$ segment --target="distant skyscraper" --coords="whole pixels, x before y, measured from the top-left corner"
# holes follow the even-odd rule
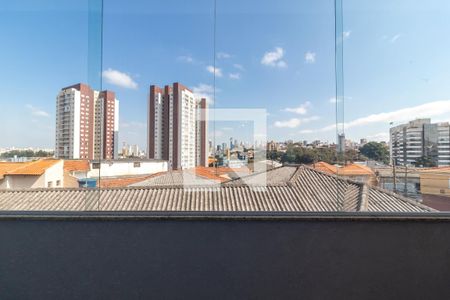
[[[148,157],[150,158],[167,160],[171,169],[185,169],[192,168],[198,165],[207,166],[206,119],[206,99],[198,99],[191,90],[179,83],[174,83],[173,86],[166,85],[163,89],[154,85],[150,86],[150,92],[148,112]]]
[[[100,92],[94,91],[95,105],[95,144],[94,159],[113,159],[117,158],[118,152],[118,133],[119,103],[115,96],[115,93],[110,91],[104,91]]]
[[[345,153],[346,145],[345,135],[343,132],[342,134],[338,134],[338,147],[337,149],[338,153]]]
[[[104,91],[100,92],[93,90],[86,84],[79,83],[62,89],[59,93],[56,100],[56,122],[55,145],[55,154],[56,158],[75,159],[111,159],[116,158],[118,145],[117,135],[118,131],[118,118],[119,114],[118,101],[115,97],[114,93],[110,91]]]

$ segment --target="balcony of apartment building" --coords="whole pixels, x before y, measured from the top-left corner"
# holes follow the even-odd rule
[[[440,129],[431,122],[450,119],[449,78],[449,4],[444,0],[414,1],[269,1],[245,0],[153,1],[145,0],[123,1],[101,0],[67,1],[0,1],[0,30],[4,29],[0,59],[2,82],[0,148],[22,143],[25,147],[55,147],[55,157],[81,157],[51,164],[50,160],[30,162],[28,166],[0,162],[0,299],[446,299],[450,293],[450,171],[433,167],[421,169],[409,166],[428,153],[441,164],[448,164],[448,124]],[[136,144],[142,151],[125,148],[122,156],[140,156],[144,152],[159,159],[103,159],[104,150],[118,156],[117,145]],[[197,98],[206,100],[211,111],[204,124],[212,134],[197,132]],[[120,124],[115,124],[118,108],[110,109],[98,95],[111,90],[121,101]],[[214,119],[218,109],[245,109],[245,118],[234,113],[231,120]],[[376,158],[364,157],[358,144],[376,142]],[[408,189],[421,180],[423,199],[408,198]],[[271,149],[277,158],[269,159],[257,144],[266,145],[265,138],[275,139]],[[252,109],[263,109],[266,125],[257,128]],[[193,93],[178,92],[170,82],[184,82]],[[194,167],[201,158],[215,167]],[[383,175],[389,191],[376,185]],[[269,169],[256,172],[259,162]],[[426,147],[442,138],[437,147]]]
[[[207,175],[208,180],[218,180],[219,186],[205,186],[203,180],[200,185],[185,190],[179,185],[184,179],[172,171],[145,179],[142,184],[127,188],[38,190],[0,192],[0,239],[0,265],[2,284],[0,291],[3,299],[12,298],[84,298],[99,299],[112,298],[193,299],[412,299],[435,298],[449,293],[450,217],[426,206],[368,185],[352,181],[305,166],[284,166],[267,171],[267,187],[253,189],[263,173],[256,173],[228,181],[214,173]]]

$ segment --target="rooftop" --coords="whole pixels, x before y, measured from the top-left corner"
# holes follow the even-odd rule
[[[435,210],[417,202],[378,188],[374,188],[364,184],[347,180],[304,166],[287,166],[273,169],[264,174],[260,173],[247,176],[244,181],[236,180],[221,184],[197,186],[171,186],[170,176],[183,173],[169,173],[170,175],[156,177],[162,185],[158,186],[153,185],[141,187],[90,189],[50,189],[28,190],[6,190],[0,192],[0,210],[35,211],[82,211],[86,210],[115,211],[212,211],[235,212],[243,211],[256,212],[355,212],[363,211],[372,212],[431,212]],[[257,182],[256,177],[265,176],[269,179],[267,186],[252,186],[251,181]]]
[[[438,167],[434,168],[430,168],[424,169],[419,171],[419,173],[432,174],[450,174],[450,167]]]
[[[90,170],[89,161],[87,160],[64,160],[64,171],[70,171],[68,172],[75,171],[88,171]]]
[[[46,169],[61,161],[60,160],[50,159],[41,159],[43,160],[38,160],[30,162],[20,163],[0,163],[0,179],[7,175],[29,175],[33,176],[42,175]]]
[[[327,163],[325,162],[318,162],[313,165],[312,164],[313,168],[332,174],[338,174],[343,176],[347,176],[370,175],[374,175],[374,173],[369,167],[357,164],[349,164],[342,167],[338,167]]]

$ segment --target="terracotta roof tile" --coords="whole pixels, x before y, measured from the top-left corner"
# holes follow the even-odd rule
[[[3,176],[8,175],[42,175],[45,171],[47,169],[60,161],[61,160],[49,159],[41,159],[43,160],[38,160],[30,162],[22,163],[0,163],[0,169],[1,169],[0,173],[3,173]]]
[[[127,176],[112,178],[101,178],[100,183],[100,187],[103,188],[109,188],[126,187],[132,184],[140,182],[145,180],[154,176],[155,175],[148,175],[144,176]]]
[[[369,167],[361,165],[355,164],[349,164],[343,167],[337,167],[333,165],[329,164],[325,162],[318,162],[314,164],[311,166],[315,169],[332,174],[340,175],[345,176],[371,175],[375,175],[374,173]]]
[[[90,170],[89,161],[87,160],[64,160],[64,171],[88,171]]]

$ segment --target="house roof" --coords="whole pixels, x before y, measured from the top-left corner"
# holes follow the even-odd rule
[[[223,178],[210,178],[198,175],[194,172],[188,171],[177,171],[171,171],[160,173],[150,177],[148,179],[129,185],[135,187],[148,187],[171,186],[175,186],[188,185],[192,186],[194,185],[198,186],[209,185],[216,185],[223,181]]]
[[[432,168],[424,169],[419,171],[420,174],[424,173],[425,174],[444,174],[449,175],[450,173],[450,167],[435,167],[437,168]]]
[[[336,174],[336,171],[337,167],[322,161],[320,162],[318,162],[312,165],[312,167],[318,170],[332,174]]]
[[[342,167],[338,167],[327,163],[325,162],[318,162],[311,166],[312,167],[321,171],[328,172],[326,173],[332,174],[336,174],[344,176],[348,176],[369,175],[374,175],[374,173],[369,167],[357,164],[349,164]]]
[[[90,170],[89,161],[87,160],[64,160],[64,171],[70,171],[68,172],[75,171],[88,171]]]
[[[178,170],[158,173],[149,177],[145,180],[133,184],[130,186],[161,186],[186,185],[216,185],[220,183],[228,181],[238,174],[240,176],[249,174],[249,170],[244,168],[234,169],[226,167],[213,168],[209,167],[195,167],[197,168],[182,171]]]
[[[22,167],[27,164],[29,163],[27,162],[13,162],[15,163],[9,162],[0,162],[0,179],[3,179],[5,173]]]
[[[108,178],[102,177],[99,183],[100,187],[103,188],[111,188],[122,187],[126,187],[135,183],[141,182],[156,175],[157,174],[153,175],[145,175],[129,176],[107,177]]]
[[[49,159],[41,159],[43,160],[38,160],[30,162],[20,163],[0,163],[0,179],[7,175],[28,175],[35,176],[42,175],[47,169],[60,161],[61,160]]]
[[[42,210],[69,211],[99,210],[104,211],[248,211],[275,212],[353,212],[358,211],[381,212],[428,212],[434,210],[417,202],[386,191],[363,184],[344,179],[304,166],[279,167],[266,173],[266,178],[272,178],[279,176],[277,180],[269,181],[268,186],[253,185],[246,182],[239,183],[235,181],[223,184],[196,186],[155,186],[97,189],[50,189],[28,190],[5,190],[0,192],[0,210],[19,210],[38,211]],[[250,176],[262,176],[259,173]]]

